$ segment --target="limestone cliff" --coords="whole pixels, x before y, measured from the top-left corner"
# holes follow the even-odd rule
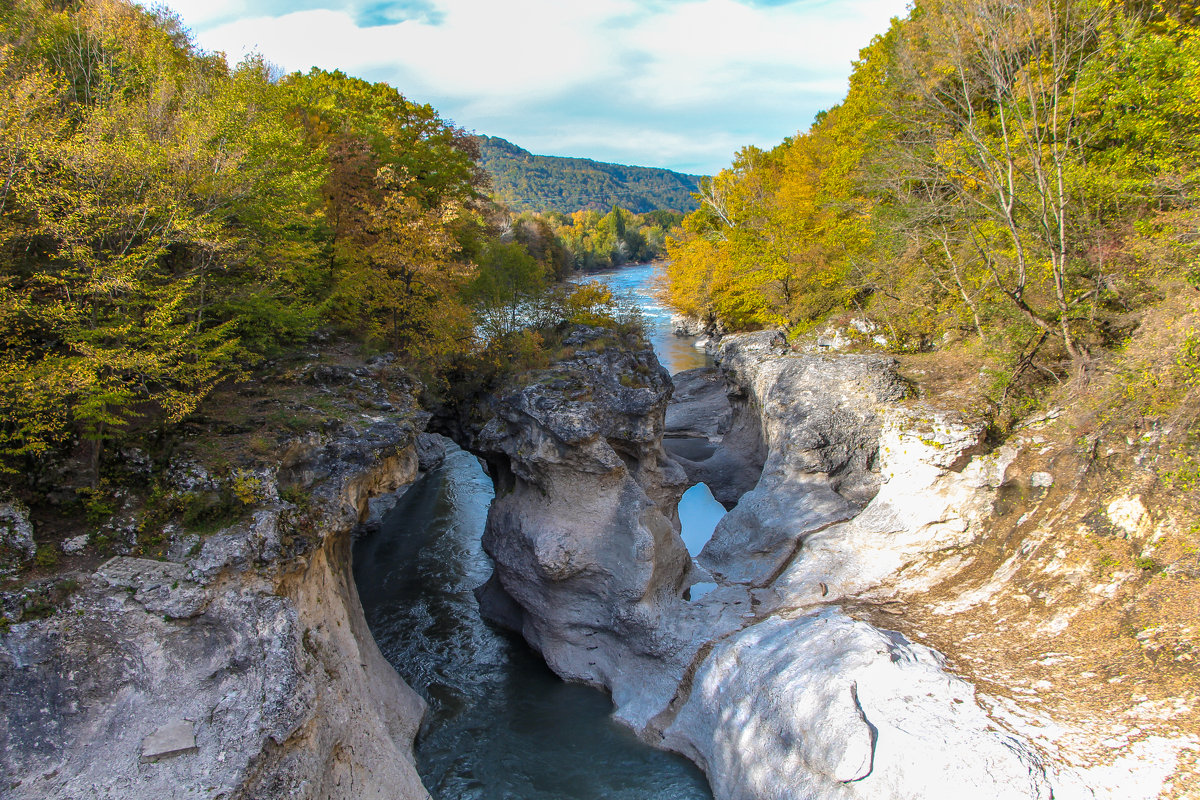
[[[411,747],[425,705],[384,660],[367,629],[350,571],[350,532],[368,512],[369,499],[411,482],[417,472],[416,435],[422,421],[408,407],[353,412],[363,403],[331,404],[322,429],[300,436],[239,478],[257,496],[252,515],[202,539],[167,523],[176,540],[165,560],[117,556],[75,579],[80,587],[55,615],[14,625],[0,640],[0,794],[12,800],[66,798],[257,798],[427,798],[414,769]],[[363,390],[388,395],[371,369],[316,365],[307,370],[306,391],[339,397]],[[178,463],[175,479],[201,490],[213,477],[198,463]]]
[[[631,691],[669,694],[675,685],[650,666],[680,650],[678,642],[657,640],[666,629],[661,614],[684,592],[691,574],[691,560],[679,536],[675,508],[685,487],[683,470],[662,450],[663,415],[671,393],[670,379],[650,351],[612,342],[604,328],[579,328],[566,341],[575,351],[546,374],[492,398],[492,418],[474,436],[470,447],[485,459],[496,483],[496,496],[489,513],[483,545],[496,564],[495,578],[481,594],[485,614],[521,631],[562,677],[605,687],[629,686]]]
[[[650,742],[681,752],[705,769],[717,798],[944,798],[1156,797],[1188,738],[1157,741],[1131,753],[1120,769],[1063,757],[1026,718],[1035,705],[1009,701],[1019,687],[986,686],[961,661],[948,661],[933,618],[921,628],[903,624],[929,594],[982,566],[1022,442],[992,447],[983,420],[917,400],[889,356],[793,354],[768,333],[725,338],[719,353],[731,400],[724,423],[674,419],[671,433],[709,439],[713,451],[678,460],[690,475],[715,479],[733,508],[690,570],[669,520],[682,483],[658,445],[668,390],[646,353],[583,352],[496,401],[496,416],[474,443],[491,464],[499,492],[485,535],[497,572],[483,595],[485,606],[520,630],[562,676],[604,686],[613,693],[617,716]],[[694,603],[684,600],[686,584],[709,574],[720,586]],[[958,598],[962,604],[1013,574],[994,562],[992,576]],[[940,595],[936,613],[953,615],[952,602]]]

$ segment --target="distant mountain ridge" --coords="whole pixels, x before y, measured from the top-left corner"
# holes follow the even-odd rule
[[[480,154],[479,163],[492,178],[494,198],[515,211],[554,211],[569,213],[584,209],[607,211],[616,205],[637,213],[657,210],[692,211],[698,206],[691,194],[697,190],[700,176],[675,172],[667,169],[621,165],[580,158],[535,155],[501,137],[477,136]]]

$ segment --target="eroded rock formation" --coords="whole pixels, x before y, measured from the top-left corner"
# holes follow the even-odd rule
[[[14,625],[0,643],[0,793],[11,800],[169,798],[389,798],[428,798],[414,769],[411,746],[425,705],[384,660],[367,629],[350,571],[350,531],[367,513],[370,498],[393,491],[415,478],[418,459],[411,413],[358,414],[296,440],[279,461],[252,476],[262,501],[252,517],[207,537],[182,537],[167,561],[117,556],[86,577],[64,610],[48,618]],[[190,481],[205,479],[196,466],[179,470]],[[304,508],[279,498],[281,488],[290,497],[307,496]]]
[[[675,392],[667,409],[664,427],[664,446],[684,469],[690,484],[705,483],[717,501],[730,508],[756,484],[767,455],[761,432],[761,425],[754,410],[748,408],[745,392],[735,391],[730,395],[722,371],[715,368],[698,368],[674,375]]]
[[[682,461],[692,479],[705,474],[722,479],[736,505],[689,570],[670,515],[682,484],[658,443],[668,388],[647,352],[582,351],[533,383],[497,399],[496,416],[474,443],[490,464],[499,490],[485,537],[497,571],[482,597],[486,608],[521,631],[561,676],[607,687],[616,701],[616,715],[648,741],[684,754],[706,770],[717,798],[1036,798],[1093,796],[1091,776],[1051,757],[996,714],[935,650],[879,623],[878,614],[937,584],[970,562],[960,554],[983,540],[1014,448],[988,449],[981,421],[915,401],[891,358],[792,354],[768,333],[724,339],[720,358],[732,400],[725,438],[710,456]],[[673,414],[671,432],[709,439],[703,415],[694,408]],[[694,603],[682,599],[687,583],[707,573],[720,585]],[[735,488],[746,476],[724,476],[735,464],[750,472],[751,490]]]
[[[496,564],[495,577],[479,595],[486,615],[522,632],[559,674],[568,679],[669,697],[675,684],[654,666],[681,650],[678,641],[658,638],[669,631],[661,616],[686,589],[692,572],[691,559],[679,536],[674,510],[685,487],[685,474],[662,450],[663,417],[671,392],[671,380],[650,351],[614,345],[607,330],[582,328],[567,340],[576,352],[540,378],[494,398],[491,418],[469,445],[486,460],[497,484],[483,545]]]
[[[522,633],[560,675],[610,690],[618,718],[652,744],[682,753],[704,768],[718,800],[945,798],[1153,798],[1192,741],[1149,726],[1190,712],[1187,700],[1156,704],[1139,693],[1109,702],[1123,720],[1069,719],[1041,676],[1050,665],[1084,657],[1062,637],[1031,679],[1005,660],[980,654],[1021,640],[1003,631],[1019,625],[1053,638],[1118,594],[1129,577],[1111,576],[1100,587],[1071,557],[1095,531],[1151,543],[1160,533],[1144,504],[1124,487],[1095,508],[1082,501],[1095,443],[1068,469],[1053,464],[1045,440],[1035,433],[991,449],[981,420],[914,400],[890,357],[793,353],[771,334],[725,337],[720,372],[684,376],[681,404],[670,407],[671,382],[647,348],[600,329],[580,329],[568,338],[569,357],[492,399],[486,423],[456,433],[487,462],[497,490],[484,539],[496,572],[479,594],[485,613]],[[318,377],[323,384],[342,382],[360,410],[293,441],[279,459],[253,476],[264,497],[252,517],[206,538],[180,536],[164,561],[117,556],[86,577],[64,611],[12,627],[0,645],[0,779],[5,797],[424,798],[410,752],[423,704],[382,658],[365,625],[349,569],[349,531],[371,515],[373,503],[440,458],[435,442],[418,439],[421,418],[362,388],[360,378],[333,367]],[[679,539],[675,507],[684,488],[703,479],[732,510],[694,562]],[[1097,696],[1126,677],[1075,670]],[[674,457],[663,447],[663,434],[704,443]],[[683,597],[699,579],[719,586],[693,603]],[[173,481],[203,484],[205,475],[181,464]],[[1078,542],[1061,531],[1078,523]]]

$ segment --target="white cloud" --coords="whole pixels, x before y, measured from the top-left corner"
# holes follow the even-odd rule
[[[179,14],[190,25],[194,27],[203,27],[217,21],[249,14],[250,9],[246,0],[172,0],[167,4]]]
[[[751,92],[774,97],[792,91],[836,92],[843,87],[851,61],[886,21],[886,12],[899,4],[873,0],[837,4],[832,14],[825,6],[819,12],[804,4],[755,9],[732,0],[706,0],[679,4],[643,22],[629,33],[632,44],[653,57],[653,64],[634,79],[631,87],[648,101],[678,106]],[[777,76],[790,73],[783,81]]]
[[[569,125],[544,133],[532,131],[521,138],[521,146],[533,152],[593,158],[599,160],[613,160],[644,166],[674,164],[684,172],[707,172],[712,170],[692,165],[709,164],[715,153],[719,154],[719,162],[727,162],[746,142],[738,135],[721,132],[679,133],[618,121],[601,129],[585,125]],[[628,153],[640,154],[634,158],[621,158]]]
[[[287,69],[305,69],[314,65],[353,73],[390,67],[401,71],[430,92],[474,101],[537,97],[556,92],[603,74],[613,64],[611,41],[595,34],[599,25],[632,9],[632,4],[619,2],[574,4],[541,0],[519,0],[507,3],[481,3],[470,0],[445,0],[438,5],[445,17],[436,25],[417,20],[367,27],[358,26],[349,12],[322,9],[296,12],[277,17],[248,17],[199,32],[198,39],[206,48],[226,51],[234,59],[253,49]]]
[[[592,141],[596,156],[643,164],[702,166],[707,172],[719,168],[742,143],[766,146],[808,124],[814,112],[840,99],[851,61],[892,16],[905,13],[905,0],[854,0],[757,5],[731,0],[584,0],[427,0],[438,14],[383,25],[361,25],[352,8],[299,10],[273,17],[260,10],[273,0],[177,0],[174,6],[205,48],[224,51],[234,60],[254,49],[288,70],[306,70],[313,65],[391,82],[412,99],[433,103],[447,118],[487,133],[509,132],[517,143],[534,151],[577,154]]]

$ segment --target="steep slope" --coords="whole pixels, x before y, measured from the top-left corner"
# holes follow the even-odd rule
[[[241,409],[247,421],[269,408],[287,414],[295,434],[257,456],[241,449],[246,438],[216,423],[202,434],[206,447],[227,439],[239,459],[239,485],[254,502],[237,521],[206,534],[189,531],[185,520],[171,517],[161,525],[169,550],[161,560],[146,558],[120,540],[113,545],[118,554],[94,570],[83,564],[67,576],[74,591],[47,614],[0,631],[0,782],[5,799],[162,798],[349,800],[353,798],[428,799],[414,766],[411,746],[426,705],[384,659],[368,630],[350,568],[350,541],[354,527],[371,513],[371,499],[394,492],[417,477],[417,435],[424,418],[414,410],[411,388],[381,360],[366,364],[327,355],[264,389],[240,388],[251,395]],[[213,465],[179,454],[168,469],[172,485],[187,498],[217,494],[221,478]],[[320,414],[306,414],[277,399],[290,388],[306,398],[320,397]],[[0,598],[10,616],[37,584]],[[152,515],[142,512],[129,530],[154,527]]]
[[[711,458],[732,447],[746,475],[708,545],[690,565],[681,555],[673,504],[696,464],[662,455],[666,412],[671,388],[650,357],[588,332],[575,334],[571,356],[492,399],[493,418],[474,436],[473,447],[489,464],[498,487],[484,539],[496,572],[479,599],[486,615],[521,632],[559,675],[609,689],[619,718],[647,742],[681,753],[705,770],[717,800],[989,797],[1017,800],[1190,798],[1195,747],[1194,696],[1169,675],[1190,671],[1191,652],[1162,652],[1173,632],[1162,626],[1113,636],[1096,620],[1121,621],[1122,608],[1111,603],[1146,582],[1137,569],[1119,576],[1090,552],[1100,527],[1124,530],[1138,550],[1174,524],[1153,520],[1127,480],[1107,487],[1086,485],[1088,471],[1072,461],[1075,444],[1036,422],[998,447],[989,441],[986,420],[923,395],[890,355],[796,353],[775,333],[723,337],[717,356],[731,401],[707,429],[727,431]],[[686,588],[707,579],[718,586],[694,600]],[[1145,640],[1143,665],[1128,656]]]
[[[691,193],[697,191],[699,176],[678,173],[666,169],[620,165],[579,158],[534,155],[502,138],[481,136],[476,139],[480,149],[479,163],[492,178],[494,197],[516,211],[554,211],[569,213],[583,209],[606,211],[615,205],[640,213],[661,209],[689,212],[698,207]]]
[[[520,631],[562,677],[608,688],[617,707],[615,716],[649,742],[683,754],[705,770],[717,800],[957,798],[964,795],[1012,800],[1046,800],[1074,782],[1058,778],[1024,737],[998,728],[967,682],[950,672],[938,653],[907,637],[856,618],[846,609],[914,556],[945,545],[924,529],[950,505],[983,511],[994,492],[996,460],[973,456],[984,426],[963,425],[925,407],[901,410],[906,390],[889,357],[780,358],[761,337],[731,343],[724,354],[748,401],[739,406],[760,428],[768,452],[756,487],[741,497],[697,562],[690,563],[678,534],[675,504],[685,480],[660,445],[671,385],[649,351],[630,351],[592,331],[573,334],[574,354],[492,401],[495,415],[474,437],[473,447],[488,462],[498,488],[483,541],[495,564],[495,575],[479,598],[485,614]],[[821,582],[790,579],[810,541],[839,526],[844,530],[843,570],[830,569]],[[935,427],[945,445],[916,454],[882,452],[894,428]],[[886,550],[856,561],[854,555],[873,532],[870,522],[851,523],[858,516],[894,521],[906,534],[873,537]],[[686,589],[708,575],[721,585],[692,603]],[[911,473],[945,482],[927,503]],[[959,474],[953,470],[961,456],[973,462]]]

